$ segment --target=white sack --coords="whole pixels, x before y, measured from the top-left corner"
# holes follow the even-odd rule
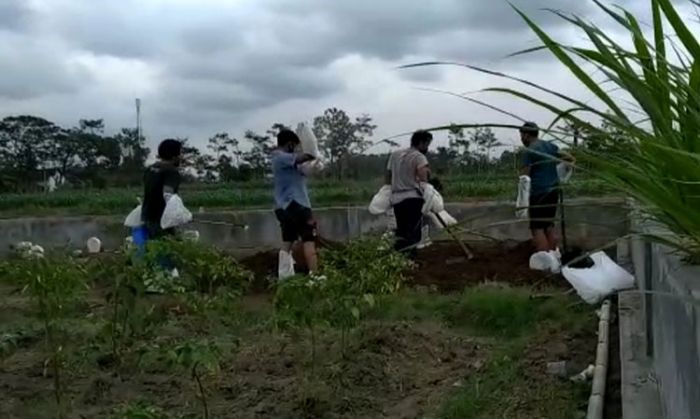
[[[434,186],[428,183],[425,183],[421,185],[423,193],[424,204],[422,210],[423,214],[427,214],[433,212],[439,213],[444,211],[444,203],[443,199],[441,195],[434,187]]]
[[[431,221],[434,226],[439,229],[444,229],[444,225],[440,221],[441,218],[445,225],[449,227],[458,223],[456,219],[450,215],[447,211],[443,210],[438,213],[432,212],[428,213],[427,216]],[[437,219],[439,215],[440,219]]]
[[[383,185],[380,189],[373,197],[368,208],[370,213],[373,215],[379,215],[387,213],[391,209],[391,194],[392,194],[390,185]]]
[[[516,216],[519,218],[528,218],[528,211],[530,195],[531,180],[529,176],[523,175],[519,177],[518,192],[516,203]]]
[[[550,272],[555,273],[559,273],[561,269],[561,264],[559,260],[556,256],[556,253],[552,251],[547,252],[543,251],[534,253],[530,258],[529,263],[530,269],[534,270]]]
[[[180,226],[188,223],[192,221],[192,213],[185,207],[181,198],[176,194],[165,194],[166,198],[166,205],[161,220],[161,228],[168,229]]]
[[[573,167],[570,163],[562,162],[557,165],[557,170],[559,181],[562,183],[567,183],[570,179],[573,172]]]
[[[318,159],[320,155],[318,148],[318,143],[317,139],[312,130],[306,123],[303,122],[298,124],[296,133],[300,139],[302,151],[307,154],[310,154]]]
[[[132,228],[140,227],[143,223],[142,218],[142,206],[140,203],[136,208],[129,213],[124,222],[124,226]]]
[[[627,289],[634,286],[634,277],[609,258],[605,252],[598,252],[591,255],[590,256],[594,263],[593,267],[580,269],[565,267],[562,269],[562,273],[565,278],[574,288],[580,297],[586,302],[590,304],[596,304],[609,295],[617,291]]]
[[[325,165],[322,160],[318,159],[313,160],[304,163],[299,167],[302,173],[306,176],[311,176],[316,175],[323,171]]]
[[[280,250],[278,258],[278,279],[281,280],[288,278],[295,275],[294,264],[294,259],[292,254],[284,250]]]

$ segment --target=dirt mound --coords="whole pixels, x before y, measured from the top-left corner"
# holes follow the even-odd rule
[[[418,267],[409,274],[409,282],[418,285],[435,287],[442,292],[461,291],[465,286],[490,281],[504,282],[519,285],[556,286],[566,286],[566,282],[558,275],[550,275],[529,269],[529,259],[534,250],[530,242],[517,242],[489,243],[470,246],[475,254],[475,259],[467,260],[463,251],[457,243],[452,241],[439,241],[428,247],[419,251],[417,261]]]

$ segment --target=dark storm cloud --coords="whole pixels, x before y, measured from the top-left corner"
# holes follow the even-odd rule
[[[0,30],[4,29],[7,30],[20,30],[27,24],[31,16],[31,12],[27,6],[25,1],[21,0],[0,0]]]
[[[505,0],[238,0],[167,0],[35,0],[30,16],[21,6],[24,1],[0,0],[0,71],[4,76],[0,84],[0,95],[22,98],[57,92],[68,92],[89,84],[69,62],[68,57],[80,55],[99,57],[110,56],[128,62],[142,62],[157,73],[154,90],[147,98],[159,125],[204,125],[238,118],[274,104],[296,99],[321,99],[344,91],[346,75],[333,64],[350,55],[386,64],[387,71],[394,71],[396,65],[418,60],[440,59],[485,63],[528,46],[534,37]],[[581,0],[513,0],[547,29],[557,31],[564,24],[561,19],[539,10],[554,3],[570,12],[586,16],[593,2]],[[57,42],[45,44],[43,57],[37,47],[17,44],[4,49],[3,25],[12,25],[29,36]],[[439,79],[443,69],[433,68],[397,73],[413,81],[427,82]],[[18,24],[30,18],[32,25]],[[126,69],[123,78],[133,77]]]

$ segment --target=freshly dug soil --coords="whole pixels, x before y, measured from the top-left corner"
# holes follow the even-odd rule
[[[418,252],[418,267],[408,275],[412,284],[434,287],[443,292],[460,291],[466,286],[489,281],[539,287],[552,286],[568,287],[567,282],[559,275],[553,275],[529,269],[529,258],[535,250],[529,241],[525,242],[514,242],[490,243],[470,246],[476,258],[468,261],[460,245],[452,241],[440,241]]]
[[[417,260],[417,267],[407,274],[409,284],[435,288],[442,292],[451,292],[460,291],[466,286],[487,282],[501,282],[538,288],[549,287],[568,287],[568,283],[559,275],[553,275],[529,269],[529,258],[535,250],[529,241],[523,242],[510,241],[495,243],[473,243],[469,245],[475,255],[474,259],[468,261],[460,245],[453,241],[439,241],[426,248],[419,250]],[[252,292],[265,292],[269,286],[269,278],[277,277],[278,250],[269,250],[242,259],[241,263],[255,274],[256,278]],[[297,264],[295,268],[298,273],[306,272],[301,246],[294,246],[293,255]],[[318,243],[319,248],[337,246],[341,245],[321,238]]]

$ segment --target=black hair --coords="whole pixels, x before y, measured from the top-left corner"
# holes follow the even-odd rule
[[[288,129],[281,129],[277,135],[277,143],[278,147],[285,147],[289,144],[293,144],[295,145],[300,143],[300,140],[296,133]]]
[[[525,122],[520,129],[520,132],[530,134],[536,137],[540,136],[539,135],[539,128],[537,124],[533,122]]]
[[[158,147],[158,157],[163,160],[172,160],[180,156],[182,151],[182,143],[174,139],[166,139],[162,141]]]
[[[411,137],[411,146],[414,147],[420,144],[427,143],[431,142],[433,138],[432,134],[428,131],[423,130],[419,130],[415,132],[414,132]]]

